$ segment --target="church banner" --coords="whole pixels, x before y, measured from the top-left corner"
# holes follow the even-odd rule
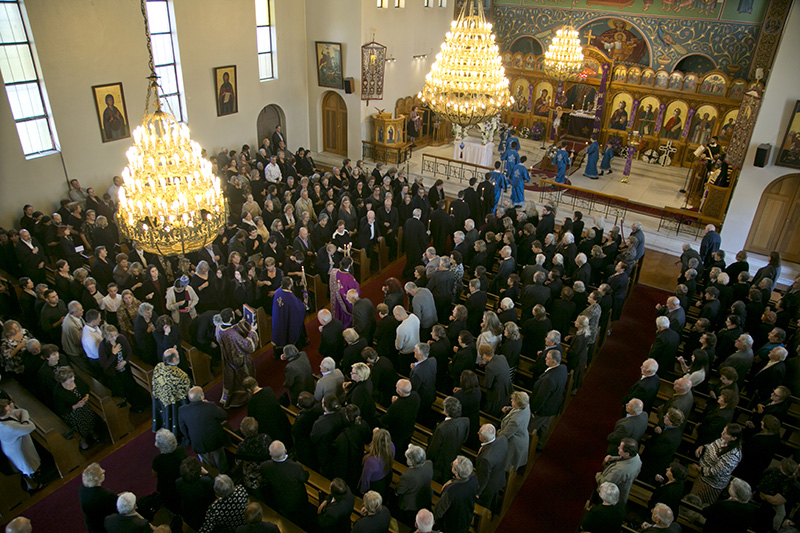
[[[374,41],[361,47],[361,100],[367,100],[383,100],[385,66],[386,60],[386,47]]]
[[[634,122],[637,115],[638,108],[640,104],[640,99],[634,99],[629,119],[627,126],[627,130],[633,128]]]
[[[596,98],[595,114],[595,119],[593,127],[593,132],[595,135],[599,133],[602,126],[603,111],[604,107],[608,83],[608,79],[610,70],[610,65],[606,63],[601,66],[602,72],[602,76]]]
[[[654,134],[657,135],[660,131],[662,127],[664,115],[667,105],[663,102],[659,107],[659,112],[654,129]]]
[[[689,134],[689,133],[693,117],[696,111],[696,108],[690,108],[687,115],[683,131],[680,138],[685,139]]]
[[[762,97],[759,87],[754,87],[747,91],[744,95],[739,111],[732,137],[727,148],[725,159],[728,164],[736,168],[741,169],[750,144],[752,134],[762,101]]]

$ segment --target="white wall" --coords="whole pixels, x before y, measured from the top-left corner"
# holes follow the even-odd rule
[[[734,254],[743,248],[762,194],[769,184],[780,177],[798,172],[789,168],[776,166],[773,164],[787,127],[795,102],[800,99],[800,70],[798,66],[797,53],[800,48],[800,6],[795,2],[789,15],[776,59],[770,75],[760,111],[742,171],[733,194],[729,210],[722,230],[722,244],[727,254]],[[753,166],[756,149],[760,143],[770,143],[773,147],[771,160],[766,168],[758,168]]]

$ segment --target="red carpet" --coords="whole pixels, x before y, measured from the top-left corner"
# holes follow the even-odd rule
[[[599,469],[606,450],[606,437],[622,414],[621,399],[638,377],[640,364],[645,359],[655,335],[655,327],[648,327],[656,303],[664,301],[669,293],[639,284],[633,292],[613,333],[607,340],[591,371],[549,440],[544,452],[538,459],[499,527],[498,531],[572,532],[577,530],[583,513],[583,506],[595,487],[594,475]]]

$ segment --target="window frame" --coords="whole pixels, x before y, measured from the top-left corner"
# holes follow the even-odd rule
[[[257,5],[260,1],[266,3],[267,24],[263,25],[259,25],[256,18],[256,38],[259,78],[260,82],[272,81],[278,79],[276,51],[276,30],[274,4],[273,0],[254,0]],[[268,28],[269,42],[269,51],[264,52],[259,49],[258,33],[260,28]],[[269,61],[271,65],[271,76],[265,77],[262,70],[261,61],[261,56],[269,56]]]
[[[175,17],[171,0],[146,0],[147,5],[163,4],[166,10],[168,27],[168,31],[153,32],[148,11],[148,30],[152,42],[153,36],[169,35],[171,62],[156,64],[154,55],[154,66],[156,70],[163,68],[169,68],[175,78],[175,91],[167,93],[159,75],[159,92],[158,96],[162,105],[174,115],[177,120],[184,123],[188,123],[188,115],[186,107],[182,74],[175,21]],[[168,98],[174,97],[178,107],[177,112],[169,103]]]

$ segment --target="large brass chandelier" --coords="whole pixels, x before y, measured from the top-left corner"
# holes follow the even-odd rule
[[[119,207],[117,213],[117,223],[122,234],[129,239],[138,241],[145,251],[165,256],[185,254],[198,250],[215,239],[227,220],[228,210],[221,190],[220,179],[211,172],[211,163],[201,156],[201,146],[190,139],[188,126],[178,122],[173,115],[162,109],[158,93],[158,78],[155,71],[145,4],[146,0],[141,0],[149,55],[150,74],[143,123],[133,131],[134,143],[127,151],[128,164],[122,172],[123,185],[119,188]]]
[[[545,53],[544,71],[547,76],[555,81],[562,82],[576,77],[582,69],[584,57],[578,32],[573,26],[567,25],[557,30],[548,49]]]
[[[504,108],[513,103],[498,47],[490,23],[486,21],[481,0],[470,0],[464,4],[457,19],[451,23],[451,31],[447,33],[444,41],[419,96],[437,114],[446,118],[454,124],[465,127],[484,122],[498,115]]]

